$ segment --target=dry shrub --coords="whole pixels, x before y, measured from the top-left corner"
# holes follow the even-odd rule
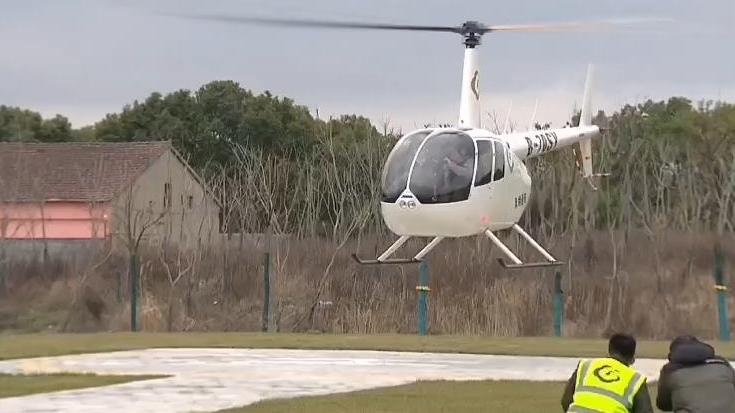
[[[712,274],[714,236],[670,231],[657,238],[664,242],[653,246],[651,237],[632,231],[617,255],[617,276],[613,279],[613,251],[609,232],[598,231],[577,236],[573,248],[570,236],[556,239],[551,250],[559,258],[571,261],[572,272],[562,266],[565,294],[565,335],[577,337],[601,337],[614,330],[625,330],[647,338],[668,338],[685,332],[714,338],[718,327]],[[327,238],[287,239],[273,248],[272,267],[274,272],[275,314],[278,331],[316,331],[346,333],[416,333],[418,265],[358,267],[349,256],[360,245],[360,255],[374,254],[375,246],[385,248],[392,240],[362,235],[360,239],[352,239],[336,255],[330,273],[324,274],[337,245]],[[551,335],[552,329],[553,270],[536,269],[509,272],[502,270],[496,260],[499,253],[486,238],[446,239],[429,257],[430,284],[429,315],[430,333],[506,336]],[[141,321],[144,331],[259,331],[262,327],[265,244],[232,240],[226,247],[205,251],[195,269],[172,288],[162,265],[153,250],[142,253],[142,282]],[[39,262],[13,268],[13,276],[0,301],[2,329],[27,330],[88,331],[112,331],[129,329],[129,299],[127,277],[119,278],[127,270],[125,257],[114,256],[83,279],[79,276],[87,269],[80,264],[61,268],[61,272],[42,275]],[[735,262],[735,239],[724,238],[726,262]],[[418,241],[407,243],[405,256],[421,247]],[[539,259],[531,249],[520,249],[526,260]],[[515,247],[514,235],[506,235],[505,242]],[[650,251],[658,249],[658,262]],[[626,239],[619,230],[615,239]],[[326,283],[317,295],[320,282]]]

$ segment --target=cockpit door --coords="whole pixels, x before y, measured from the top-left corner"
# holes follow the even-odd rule
[[[501,142],[497,141],[493,141],[494,147],[494,167],[492,180],[497,181],[503,178],[505,175],[506,148]]]
[[[492,175],[494,168],[494,159],[495,159],[493,142],[489,140],[476,140],[478,156],[477,170],[474,183],[474,187],[486,185],[492,181]]]
[[[474,186],[482,186],[492,182],[500,180],[504,178],[506,174],[508,155],[507,147],[498,141],[490,140],[477,140],[478,161],[477,170],[475,177]]]

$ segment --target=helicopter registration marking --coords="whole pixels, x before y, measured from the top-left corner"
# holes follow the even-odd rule
[[[558,143],[558,135],[554,132],[545,132],[525,137],[527,145],[527,156],[536,155],[550,151],[556,148]]]
[[[521,207],[527,203],[527,193],[522,193],[522,194],[515,197],[514,198],[515,208]]]

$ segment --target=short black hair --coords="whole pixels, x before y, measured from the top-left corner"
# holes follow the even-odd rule
[[[630,335],[626,334],[619,333],[611,336],[609,340],[609,345],[608,350],[610,354],[616,354],[620,356],[624,357],[630,360],[633,360],[635,356],[636,346],[636,341],[634,337]]]
[[[672,361],[673,353],[680,347],[689,347],[693,346],[700,347],[705,347],[714,354],[715,350],[711,345],[707,343],[702,341],[695,336],[691,335],[680,335],[675,338],[670,344],[669,349],[669,353],[667,357],[669,361]]]
[[[693,344],[697,344],[701,342],[694,336],[692,335],[680,335],[671,341],[669,349],[671,353],[677,347],[681,345]]]

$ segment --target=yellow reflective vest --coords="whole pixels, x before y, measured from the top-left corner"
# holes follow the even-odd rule
[[[600,358],[602,359],[581,360],[578,366],[573,402],[566,412],[573,413],[628,413],[632,411],[634,396],[646,381],[646,377],[620,362],[612,358]]]

